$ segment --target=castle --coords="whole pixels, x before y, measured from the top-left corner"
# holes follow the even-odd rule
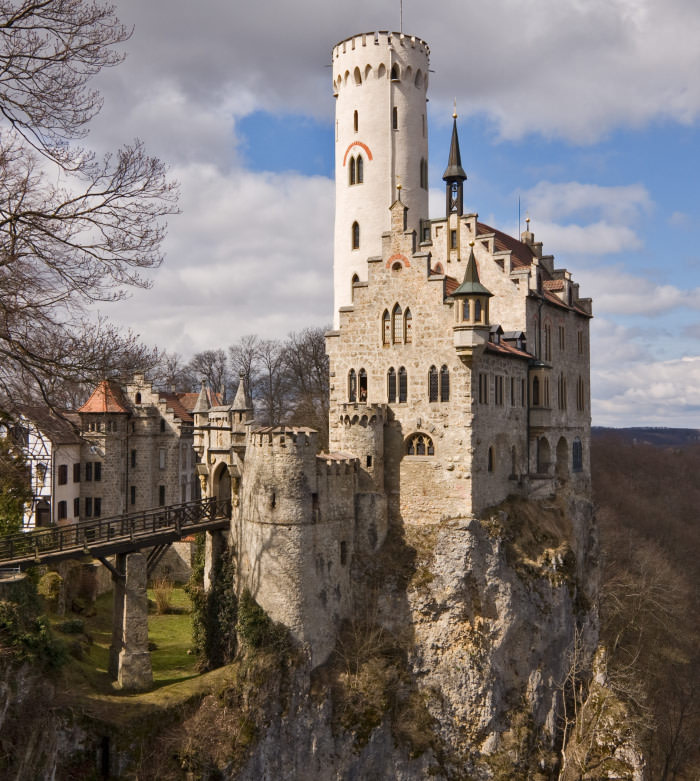
[[[562,488],[586,497],[590,491],[589,299],[581,298],[569,271],[557,268],[528,227],[518,240],[480,222],[477,214],[464,214],[463,189],[467,176],[461,162],[456,116],[444,176],[446,196],[444,217],[428,219],[427,94],[430,50],[422,39],[397,33],[380,32],[352,36],[333,47],[333,85],[336,102],[335,139],[336,209],[334,269],[334,328],[326,334],[331,378],[329,453],[319,451],[317,432],[307,428],[258,428],[242,381],[232,405],[213,406],[204,386],[194,409],[194,443],[203,495],[233,498],[231,541],[237,555],[239,587],[247,587],[273,619],[284,622],[298,639],[310,645],[313,664],[321,664],[331,652],[340,622],[350,613],[352,558],[372,556],[394,528],[478,515],[510,495],[547,496]]]

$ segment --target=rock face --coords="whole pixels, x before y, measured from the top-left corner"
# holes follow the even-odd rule
[[[244,766],[229,770],[233,779],[351,779],[376,778],[421,779],[428,777],[450,779],[551,778],[559,758],[562,688],[570,662],[568,652],[578,632],[586,654],[592,654],[597,641],[597,618],[594,608],[597,585],[595,528],[590,504],[563,500],[548,503],[506,502],[485,520],[453,519],[430,526],[390,529],[385,545],[374,560],[353,563],[355,611],[339,641],[334,657],[325,667],[310,673],[298,669],[288,704],[272,716]]]

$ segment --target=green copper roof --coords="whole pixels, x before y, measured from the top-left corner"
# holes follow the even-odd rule
[[[478,272],[472,247],[467,265],[463,282],[452,294],[453,297],[476,295],[482,295],[491,297],[493,294],[480,283]]]
[[[462,166],[456,122],[456,118],[454,118],[452,136],[449,156],[448,165],[442,177],[444,181],[463,181],[468,178]]]

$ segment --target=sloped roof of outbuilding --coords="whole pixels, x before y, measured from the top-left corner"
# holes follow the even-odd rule
[[[62,410],[57,413],[45,406],[35,405],[19,405],[18,410],[26,419],[32,422],[41,433],[47,437],[55,444],[80,444],[82,440],[78,433],[79,425],[79,418],[75,412]]]

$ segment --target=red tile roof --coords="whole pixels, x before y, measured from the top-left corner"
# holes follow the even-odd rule
[[[527,244],[485,224],[479,222],[477,225],[477,237],[486,234],[494,234],[494,243],[496,251],[504,251],[509,250],[511,253],[511,266],[514,268],[531,265],[534,253],[531,247]]]
[[[199,397],[199,392],[192,393],[188,392],[186,393],[179,393],[175,394],[183,408],[189,413],[192,413]],[[209,391],[210,401],[210,406],[219,406],[222,404],[220,394]]]
[[[564,289],[564,280],[560,279],[551,279],[543,281],[543,285],[547,290],[558,291]]]
[[[186,422],[192,422],[193,420],[192,416],[185,406],[184,406],[179,397],[186,394],[163,393],[159,393],[159,399],[164,400],[168,408],[171,409],[176,418]],[[198,394],[189,394],[193,396]]]
[[[486,351],[496,353],[505,356],[525,359],[529,359],[533,357],[532,355],[503,342],[496,344],[490,341],[486,343]]]
[[[118,383],[110,380],[103,380],[93,392],[89,399],[78,411],[81,413],[129,413],[129,406]]]
[[[448,296],[452,294],[460,285],[459,281],[453,277],[446,275],[445,278],[445,294]]]

